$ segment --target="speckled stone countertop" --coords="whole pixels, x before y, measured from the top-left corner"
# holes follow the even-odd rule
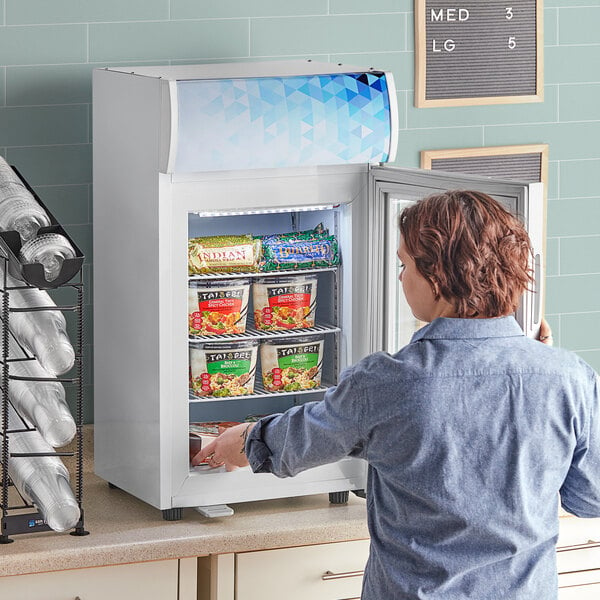
[[[86,427],[85,434],[83,507],[85,512],[85,527],[91,535],[79,537],[64,533],[48,532],[10,536],[15,542],[0,546],[0,576],[12,575],[117,564],[294,546],[368,538],[365,501],[351,493],[348,505],[330,505],[327,494],[295,498],[233,504],[234,516],[208,519],[192,509],[184,509],[183,520],[171,522],[163,520],[161,511],[118,489],[111,489],[106,482],[93,474],[92,443],[92,430]]]

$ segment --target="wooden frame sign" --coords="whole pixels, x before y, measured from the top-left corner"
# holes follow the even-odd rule
[[[415,0],[415,107],[457,106],[510,103],[543,102],[543,0]]]
[[[421,151],[421,168],[432,170],[463,173],[526,182],[542,182],[544,186],[544,196],[547,197],[548,174],[548,144],[532,144],[530,145],[520,145],[436,150],[427,150]]]

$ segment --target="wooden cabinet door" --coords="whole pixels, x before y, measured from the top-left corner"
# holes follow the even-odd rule
[[[0,597],[12,600],[83,600],[178,600],[178,560],[160,561],[52,572],[36,574],[4,577],[0,577]]]
[[[364,568],[368,557],[369,540],[353,541],[236,554],[236,600],[347,600],[360,598]]]

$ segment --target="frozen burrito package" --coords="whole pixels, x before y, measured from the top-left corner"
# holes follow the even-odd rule
[[[236,236],[231,235],[200,237],[188,239],[188,271],[190,275],[210,273],[235,272],[255,272],[259,270],[259,264],[261,253],[261,240],[248,234]]]
[[[260,238],[262,243],[262,257],[260,264],[260,271],[273,271],[333,266],[339,264],[339,252],[337,238],[333,236],[321,224],[312,230],[264,236]]]

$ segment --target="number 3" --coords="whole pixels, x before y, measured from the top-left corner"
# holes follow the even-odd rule
[[[512,7],[506,7],[506,18],[507,20],[511,20],[513,17],[513,11]]]
[[[510,36],[508,40],[508,48],[512,50],[513,49],[516,47],[516,40],[514,36]]]

